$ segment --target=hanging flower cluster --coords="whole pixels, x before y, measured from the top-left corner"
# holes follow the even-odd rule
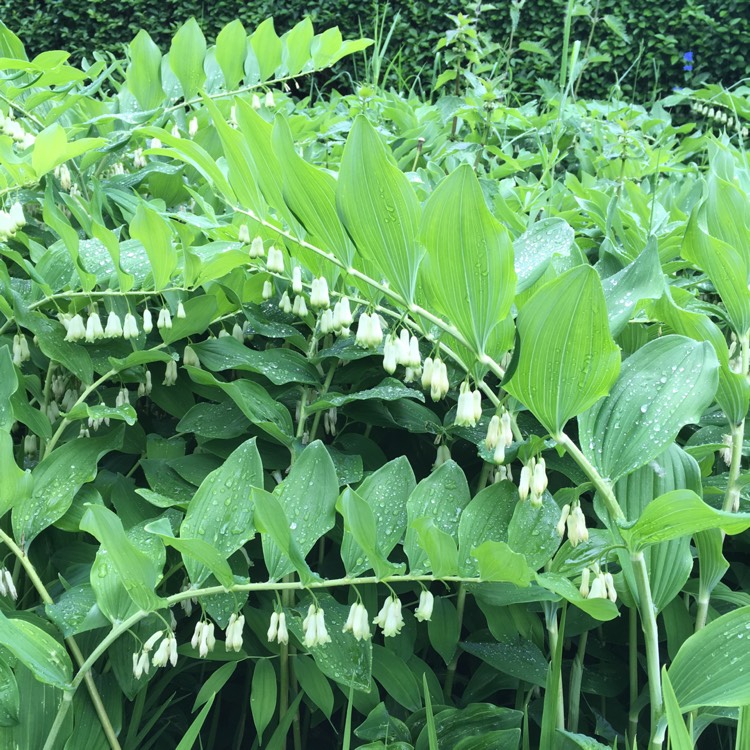
[[[289,640],[289,636],[286,623],[286,616],[284,612],[280,612],[274,611],[271,616],[270,624],[267,633],[267,639],[269,643],[276,641],[280,644],[288,644]]]
[[[518,490],[520,499],[524,502],[529,496],[533,506],[539,507],[542,505],[543,495],[547,487],[548,482],[546,472],[546,465],[544,459],[540,457],[539,459],[532,458],[522,468],[519,479],[519,486]]]
[[[513,444],[513,435],[510,414],[504,410],[501,415],[495,415],[491,418],[488,428],[485,443],[487,450],[493,452],[493,463],[499,465],[505,463],[505,449]]]
[[[326,628],[323,609],[314,604],[310,604],[307,615],[303,621],[304,636],[302,643],[306,648],[310,648],[323,645],[331,642],[331,639]]]
[[[575,502],[572,506],[568,504],[564,505],[562,509],[560,518],[556,527],[558,535],[562,538],[567,528],[568,539],[573,547],[576,547],[579,543],[588,541],[589,537],[585,516],[580,506],[580,502]]]
[[[482,419],[482,409],[481,394],[479,390],[472,390],[469,385],[468,381],[463,381],[460,388],[454,425],[459,426],[474,427]]]
[[[0,210],[0,241],[5,241],[16,234],[19,229],[25,226],[26,222],[21,203],[17,201],[13,203],[8,211]]]
[[[343,633],[351,632],[356,640],[359,641],[371,638],[371,633],[369,625],[369,617],[366,607],[360,602],[355,602],[351,606],[347,620],[342,630]]]
[[[617,594],[612,574],[608,572],[602,572],[598,564],[596,564],[590,568],[585,568],[582,572],[582,578],[579,592],[582,597],[592,599],[599,598],[608,599],[614,603],[617,601]],[[592,572],[594,577],[591,583],[591,578]]]
[[[14,143],[22,149],[30,148],[35,142],[35,136],[31,133],[27,132],[20,123],[15,120],[12,109],[8,112],[7,116],[0,112],[0,131],[5,135],[10,136]]]
[[[448,377],[447,367],[440,357],[431,358],[427,357],[424,361],[421,383],[424,390],[429,391],[431,399],[436,402],[442,400],[447,394],[450,388],[450,383]]]

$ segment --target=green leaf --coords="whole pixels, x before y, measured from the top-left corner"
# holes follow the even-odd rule
[[[750,527],[750,513],[733,513],[714,509],[689,490],[676,490],[667,493],[650,503],[633,526],[622,529],[622,534],[632,549],[638,550],[659,542],[691,535],[697,532],[718,528],[730,535],[740,533]]]
[[[307,446],[295,460],[287,477],[277,490],[278,499],[289,521],[293,537],[303,556],[307,555],[318,540],[326,534],[335,524],[335,510],[339,486],[337,474],[332,460],[325,446],[319,439]],[[281,556],[280,552],[271,539],[263,537],[263,553],[270,578],[278,580],[293,570],[293,566]]]
[[[395,401],[406,398],[412,398],[423,402],[425,398],[422,392],[406,386],[399,380],[388,377],[375,387],[352,392],[347,394],[331,393],[326,394],[308,406],[308,413],[329,409],[333,406],[340,407],[353,402],[370,400]]]
[[[15,420],[10,401],[11,396],[15,393],[19,386],[16,370],[12,360],[10,348],[7,346],[0,347],[0,430],[9,433]]]
[[[430,644],[441,657],[447,666],[453,660],[460,635],[460,626],[456,608],[450,599],[441,596],[434,599],[432,618],[428,622],[428,632]]]
[[[114,512],[103,506],[90,505],[80,522],[80,528],[97,538],[106,554],[108,563],[112,566],[133,602],[140,608],[146,610],[157,610],[162,602],[154,591],[160,571],[151,557],[135,547],[125,534],[121,520]]]
[[[609,334],[606,306],[600,280],[591,266],[578,266],[541,287],[520,311],[517,322],[520,339],[520,355],[517,367],[510,381],[504,385],[506,390],[528,407],[552,435],[558,434],[569,419],[583,412],[607,393],[617,377],[620,365],[619,350]]]
[[[503,481],[487,487],[476,495],[464,509],[460,517],[458,534],[459,540],[459,570],[463,576],[479,576],[479,568],[471,552],[472,548],[487,541],[502,542],[508,540],[508,530],[518,499],[517,488],[511,482]]]
[[[199,713],[185,732],[175,750],[192,750],[208,715],[211,709],[216,696],[212,695],[203,707]]]
[[[277,682],[276,673],[272,663],[267,659],[260,659],[256,663],[253,673],[250,700],[251,711],[254,724],[258,734],[259,744],[262,744],[263,733],[271,721],[275,712],[277,699]]]
[[[668,675],[681,711],[688,712],[703,706],[739,707],[750,703],[750,681],[746,678],[750,668],[750,650],[747,646],[747,640],[750,636],[750,607],[742,607],[718,618],[687,639],[681,646],[668,671]]]
[[[281,65],[282,43],[275,31],[273,18],[266,18],[257,28],[250,38],[250,43],[257,59],[259,68],[261,81],[271,78],[274,73]]]
[[[130,224],[130,234],[132,238],[141,242],[145,248],[151,265],[155,290],[160,290],[167,286],[171,276],[177,266],[177,253],[173,245],[172,232],[169,224],[161,215],[151,208],[144,201],[138,204],[135,215]]]
[[[0,660],[0,726],[5,727],[13,726],[19,723],[20,698],[18,686],[16,678],[12,670],[4,660]]]
[[[409,302],[413,302],[421,253],[416,241],[420,217],[420,204],[407,177],[398,169],[393,156],[378,133],[364,116],[360,115],[356,118],[343,151],[337,186],[337,209],[346,229],[366,261],[372,264],[385,276],[391,287]]]
[[[126,83],[129,90],[133,95],[141,108],[147,110],[154,108],[163,102],[165,95],[161,85],[161,63],[162,55],[157,46],[145,30],[141,29],[129,45],[130,55],[130,63],[126,71]]]
[[[387,553],[382,552],[379,543],[378,528],[373,511],[369,504],[350,488],[346,488],[342,494],[339,506],[344,519],[345,529],[351,536],[352,540],[364,554],[364,561],[360,556],[353,560],[355,569],[371,567],[375,574],[380,579],[402,572],[405,566],[391,563],[387,560]],[[354,574],[347,564],[347,570],[350,576]],[[346,556],[342,544],[342,557]]]
[[[421,692],[416,678],[403,659],[390,649],[374,643],[372,647],[373,652],[372,673],[374,678],[381,684],[387,695],[409,711],[417,711],[422,707]]]
[[[192,709],[193,712],[206,703],[209,699],[220,691],[233,675],[239,665],[239,661],[232,661],[226,663],[213,672],[201,686],[195,699]]]
[[[608,396],[579,418],[580,442],[585,455],[603,475],[614,481],[652,460],[670,444],[685,424],[698,422],[707,406],[712,402],[718,382],[718,360],[709,342],[697,343],[683,336],[671,335],[650,341],[627,359],[617,380]]]
[[[486,541],[471,550],[471,554],[477,561],[479,569],[479,577],[484,581],[507,581],[523,587],[528,586],[532,580],[533,572],[529,567],[523,554],[516,553],[504,542]]]
[[[610,621],[619,615],[617,606],[608,599],[596,598],[592,599],[582,597],[577,587],[565,576],[555,573],[542,573],[536,575],[537,584],[560,596],[595,619],[601,621]]]
[[[481,186],[471,167],[467,163],[455,170],[439,184],[425,205],[420,230],[420,237],[427,251],[420,272],[432,305],[456,326],[480,355],[485,352],[492,332],[511,310],[516,284],[516,276],[513,264],[513,248],[508,231],[494,217],[487,208]],[[499,357],[504,352],[491,352],[492,357]]]
[[[431,518],[421,517],[414,520],[409,526],[416,531],[419,547],[427,556],[429,568],[437,578],[455,575],[458,573],[458,552],[455,540],[452,535],[440,529]]]
[[[72,676],[73,669],[71,661],[65,648],[61,643],[39,627],[30,622],[20,619],[9,619],[0,611],[0,644],[6,648],[33,673],[34,677],[41,682],[63,689],[68,689]]]
[[[15,538],[26,550],[40,532],[62,517],[71,505],[74,497],[83,484],[91,481],[96,477],[98,460],[104,455],[122,446],[124,426],[103,437],[72,441],[57,448],[37,465],[32,472],[33,482],[33,491],[18,498],[12,513],[12,525]]]
[[[301,688],[305,694],[323,713],[330,720],[334,705],[334,695],[328,680],[315,665],[314,660],[304,655],[298,655],[294,661],[295,676]],[[331,617],[327,611],[326,616]]]
[[[274,348],[258,351],[249,348],[230,336],[224,336],[219,338],[211,339],[192,345],[198,355],[202,365],[211,371],[221,371],[229,369],[255,372],[263,375],[276,385],[285,385],[291,382],[312,385],[320,385],[320,377],[315,369],[301,353],[292,350],[281,348]]]
[[[195,18],[191,18],[180,27],[172,39],[169,56],[169,66],[178,78],[182,87],[183,98],[188,99],[194,96],[203,85],[206,79],[204,68],[204,62],[206,51],[206,43],[205,38]]]
[[[224,82],[226,90],[230,91],[238,87],[244,76],[244,64],[247,53],[247,37],[245,29],[240,19],[236,19],[223,27],[216,38],[215,56],[224,76]]]
[[[282,64],[288,75],[295,76],[311,64],[311,45],[314,34],[312,23],[309,17],[296,24],[283,38],[283,44]]]
[[[306,585],[318,579],[317,575],[312,572],[306,562],[294,538],[291,533],[289,521],[281,504],[276,496],[258,487],[252,487],[252,498],[254,506],[254,516],[255,524],[262,535],[268,535],[282,554],[284,562],[289,561],[300,576],[300,580]]]
[[[544,686],[546,682],[548,665],[547,660],[539,648],[530,640],[516,638],[490,643],[469,641],[460,643],[462,650],[479,658],[499,671],[529,683]]]
[[[460,514],[470,501],[469,489],[464,472],[454,461],[447,461],[418,484],[407,500],[408,525],[404,545],[404,549],[409,560],[409,570],[412,575],[428,572],[426,552],[422,544],[417,545],[417,533],[414,524],[418,519],[428,518],[434,523],[434,528],[453,538],[457,536]]]
[[[530,502],[520,502],[516,504],[508,529],[508,545],[513,551],[523,554],[530,568],[536,571],[545,565],[552,557],[560,545],[560,539],[556,529],[560,516],[560,508],[549,493],[545,491],[541,507],[537,507]]]
[[[670,747],[674,750],[693,750],[694,745],[688,729],[686,726],[682,716],[683,711],[680,707],[670,680],[666,667],[662,667],[662,687],[664,695],[664,701],[669,732],[669,737]]]
[[[517,275],[516,293],[519,294],[529,288],[540,279],[555,256],[568,257],[575,238],[575,232],[565,220],[556,217],[542,220],[534,223],[519,237],[513,241],[515,271]]]
[[[16,503],[24,499],[32,487],[30,474],[25,481],[26,489],[22,484],[27,473],[19,468],[15,461],[13,439],[8,432],[0,431],[0,475],[3,479],[0,483],[0,519]]]
[[[203,540],[226,559],[254,536],[253,517],[254,512],[251,497],[251,487],[263,487],[263,469],[255,438],[244,442],[230,454],[223,465],[206,476],[190,502],[180,528],[180,538]],[[191,556],[185,558],[185,565],[192,584],[199,587],[206,579],[210,570]]]

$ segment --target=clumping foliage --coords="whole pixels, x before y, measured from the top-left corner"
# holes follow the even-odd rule
[[[557,85],[514,106],[502,93],[509,80],[485,65],[474,20],[462,15],[439,45],[447,62],[434,103],[382,89],[370,39],[344,40],[336,27],[317,34],[307,18],[279,37],[270,18],[249,32],[239,20],[224,26],[211,46],[193,18],[178,28],[165,55],[145,30],[137,33],[124,60],[99,60],[81,70],[56,50],[29,59],[17,36],[0,24],[0,549],[0,745],[21,748],[347,748],[439,750],[749,747],[750,603],[746,532],[750,527],[745,421],[750,401],[750,173],[746,149],[750,104],[747,87],[681,89],[650,106],[577,97],[590,53],[575,37],[570,4]],[[364,52],[370,79],[351,92],[304,99],[299,93],[306,77]]]

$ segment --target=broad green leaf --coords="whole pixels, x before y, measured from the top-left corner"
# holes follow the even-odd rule
[[[478,657],[496,669],[504,673],[533,684],[544,686],[546,681],[548,664],[546,658],[535,644],[528,640],[516,639],[490,643],[465,641],[460,644],[462,649],[468,653]]]
[[[125,421],[128,425],[133,425],[137,421],[135,409],[128,403],[118,407],[114,406],[108,406],[104,404],[92,405],[81,403],[65,414],[65,418],[69,420],[102,419]]]
[[[244,63],[247,52],[247,37],[245,29],[240,19],[236,19],[223,27],[216,39],[215,56],[224,76],[224,82],[227,90],[232,90],[238,87],[244,76]]]
[[[338,496],[339,482],[333,462],[323,443],[317,440],[307,446],[293,464],[288,476],[275,492],[289,522],[292,535],[303,556],[307,555],[318,540],[326,534],[335,524],[335,507]],[[284,559],[272,540],[265,536],[262,541],[265,562],[271,578],[277,580],[293,570],[291,563]]]
[[[250,37],[250,43],[257,59],[260,73],[261,81],[268,80],[281,65],[282,43],[275,30],[273,18],[268,18],[261,23]]]
[[[617,606],[608,599],[596,598],[586,598],[582,597],[577,587],[565,576],[555,573],[541,573],[536,576],[537,584],[560,596],[595,619],[601,621],[610,621],[619,615]]]
[[[427,558],[427,565],[435,577],[444,577],[458,574],[458,552],[456,543],[453,536],[440,529],[431,518],[421,517],[414,520],[410,525],[416,533],[419,549],[423,550]]]
[[[216,578],[219,583],[228,589],[234,582],[233,573],[224,555],[212,545],[202,539],[192,538],[175,538],[172,533],[171,525],[165,517],[144,526],[147,532],[157,535],[165,544],[177,550],[183,555],[183,559],[189,558],[196,563],[208,569]]]
[[[356,118],[343,152],[337,186],[337,210],[348,232],[360,253],[384,275],[391,287],[409,302],[413,302],[417,279],[417,272],[422,252],[416,242],[421,211],[418,199],[408,179],[397,167],[393,156],[379,134],[364,116],[360,115]]]
[[[460,627],[456,608],[450,599],[440,596],[435,598],[432,617],[428,622],[428,632],[430,644],[441,657],[447,666],[453,660],[460,636]]]
[[[500,542],[508,540],[508,528],[518,501],[517,488],[510,482],[504,481],[489,486],[478,493],[464,509],[460,517],[458,533],[459,543],[459,570],[463,576],[479,576],[479,568],[477,562],[471,553],[472,548],[488,541]]]
[[[191,18],[180,27],[172,39],[169,56],[169,63],[170,67],[180,81],[183,97],[187,99],[193,97],[204,84],[206,77],[204,70],[204,60],[206,52],[206,43],[205,38],[195,18]]]
[[[485,353],[492,330],[510,313],[516,285],[516,275],[513,266],[513,247],[508,231],[494,217],[487,208],[481,186],[471,167],[465,163],[442,181],[431,195],[424,208],[419,235],[427,251],[419,273],[429,294],[430,303],[454,324],[479,354]],[[489,352],[495,358],[504,352]]]
[[[0,612],[0,645],[6,648],[33,673],[34,677],[41,682],[63,689],[67,689],[72,678],[73,668],[66,649],[61,643],[39,627],[28,621],[20,619],[10,619]]]
[[[9,666],[4,660],[0,660],[0,726],[7,727],[16,725],[19,721],[20,699],[18,685],[15,675]]]
[[[103,437],[78,440],[62,445],[54,450],[32,470],[33,491],[19,497],[12,510],[12,524],[14,537],[25,550],[39,533],[63,516],[67,511],[80,487],[96,478],[98,461],[104,455],[122,446],[124,426]]]
[[[514,264],[517,277],[516,293],[522,292],[529,288],[542,277],[554,256],[568,256],[575,237],[574,231],[565,220],[556,217],[541,220],[532,224],[526,232],[513,241],[514,257]]]
[[[664,701],[668,726],[670,747],[674,750],[693,750],[694,745],[688,729],[685,724],[682,714],[683,712],[678,702],[667,671],[666,667],[662,667],[662,687],[664,695]]]
[[[141,29],[130,44],[130,63],[126,71],[126,79],[127,87],[142,109],[147,110],[154,108],[163,102],[165,95],[161,85],[161,63],[162,55],[157,46],[146,31]]]
[[[517,750],[520,742],[520,728],[523,717],[522,712],[488,703],[476,703],[460,709],[447,707],[435,714],[434,722],[437,741],[436,750]],[[428,743],[428,729],[426,725],[417,739],[415,750],[434,750]]]
[[[155,610],[159,608],[161,601],[154,590],[161,572],[151,557],[134,546],[125,533],[121,520],[114,512],[103,506],[90,505],[84,515],[80,523],[81,530],[92,534],[100,542],[102,550],[106,552],[107,561],[112,566],[133,602],[140,608],[146,610]]]
[[[381,684],[387,695],[409,711],[417,711],[422,707],[421,692],[416,678],[403,659],[390,649],[374,643],[372,647],[373,652],[372,673],[374,678]]]
[[[10,398],[16,391],[19,385],[16,370],[12,360],[10,348],[7,346],[0,347],[0,429],[8,435],[14,422],[14,417],[10,402]]]
[[[346,488],[342,494],[340,501],[340,508],[344,521],[344,527],[359,550],[363,553],[364,557],[358,556],[352,561],[355,569],[371,567],[377,577],[381,579],[402,572],[405,566],[391,563],[387,560],[387,552],[383,552],[379,543],[378,528],[375,515],[370,505],[351,488]],[[342,544],[342,557],[347,564],[347,558]],[[346,565],[349,575],[355,575]],[[349,552],[348,558],[351,559],[353,553]]]
[[[314,661],[309,656],[299,655],[294,660],[295,676],[302,690],[305,694],[323,713],[330,720],[334,705],[334,696],[329,681],[315,665]]]
[[[106,145],[106,140],[102,138],[84,138],[69,143],[65,129],[58,123],[54,123],[36,135],[32,153],[32,166],[38,178],[53,170],[56,166],[85,152]]]
[[[59,598],[52,604],[45,605],[45,613],[58,628],[66,638],[72,635],[108,626],[109,623],[98,607],[94,590],[90,584],[84,583],[65,590]]]
[[[533,571],[529,568],[524,555],[515,552],[504,542],[486,541],[471,550],[471,554],[477,561],[479,569],[479,577],[484,581],[501,581],[510,582],[522,587],[529,585],[532,579]]]
[[[617,336],[627,324],[639,301],[646,299],[655,299],[662,295],[665,285],[656,242],[650,241],[644,250],[635,260],[620,271],[602,280],[602,285],[607,306],[610,330],[612,336]]]
[[[356,640],[351,634],[341,632],[349,614],[349,606],[338,602],[330,594],[315,592],[319,605],[324,611],[326,627],[332,643],[311,647],[309,651],[321,672],[341,685],[345,691],[354,690],[369,692],[371,688],[372,654],[372,643],[370,639]],[[287,615],[287,624],[291,633],[301,642],[304,635],[302,624],[303,616],[296,615],[290,610],[285,610]],[[299,608],[305,612],[310,601],[306,601]]]
[[[611,750],[610,745],[605,745],[590,737],[579,733],[574,733],[559,729],[556,730],[558,735],[565,737],[569,741],[568,746],[572,743],[581,750]]]
[[[407,501],[408,526],[404,543],[404,549],[409,560],[409,572],[414,575],[427,571],[426,552],[421,544],[417,545],[417,532],[413,525],[416,520],[428,517],[433,523],[435,528],[453,538],[457,536],[460,514],[470,500],[468,484],[463,470],[453,461],[448,461],[419,483]]]
[[[180,528],[180,537],[188,539],[201,539],[226,558],[235,552],[254,536],[251,488],[263,486],[263,469],[255,438],[245,442],[233,451],[221,467],[211,472],[203,481],[190,502]],[[209,570],[206,566],[188,555],[185,559],[185,565],[193,585],[198,586],[206,580]]]
[[[13,439],[9,432],[0,431],[0,475],[2,479],[0,483],[0,517],[4,516],[13,505],[23,500],[28,501],[25,497],[32,488],[32,481],[30,476],[25,480],[26,490],[23,486],[25,472],[19,468],[15,460],[14,453]]]
[[[258,487],[252,487],[252,497],[254,508],[254,518],[255,524],[262,536],[268,535],[279,550],[283,562],[290,562],[299,575],[302,582],[306,585],[318,579],[318,576],[311,571],[291,532],[289,522],[283,507],[276,496]]]
[[[669,448],[646,465],[618,481],[614,488],[615,494],[628,521],[636,521],[654,499],[670,491],[682,489],[692,490],[697,494],[702,494],[700,470],[694,459],[673,443]],[[652,546],[644,552],[655,610],[660,611],[681,591],[693,568],[693,559],[690,549],[690,538],[684,537]],[[638,592],[628,559],[621,556],[624,574],[632,592]]]
[[[320,378],[316,370],[302,354],[291,349],[273,348],[259,351],[249,348],[230,336],[225,336],[220,338],[210,339],[193,345],[193,349],[198,355],[202,365],[211,371],[242,370],[261,374],[277,385],[285,385],[289,383],[298,383],[310,385],[319,385]]]
[[[546,564],[552,557],[560,545],[560,538],[555,529],[560,518],[560,508],[549,493],[545,491],[541,507],[537,507],[530,502],[519,502],[516,506],[508,528],[508,545],[515,552],[523,554],[530,568],[536,571]]]
[[[258,735],[261,744],[263,733],[271,721],[275,712],[277,699],[277,682],[276,673],[272,663],[267,659],[260,659],[256,663],[253,673],[250,700],[251,712]]]
[[[314,34],[312,23],[308,17],[296,24],[283,38],[282,64],[288,75],[293,76],[298,74],[311,63],[311,45]]]
[[[690,637],[682,644],[668,671],[668,675],[681,711],[686,712],[702,706],[720,706],[737,707],[750,704],[750,681],[746,678],[750,668],[750,649],[747,645],[747,640],[750,636],[750,607],[742,607],[718,618]]]
[[[578,266],[541,287],[520,311],[517,322],[520,339],[520,357],[510,382],[505,384],[506,390],[530,409],[552,435],[558,434],[569,420],[586,410],[609,391],[619,372],[620,360],[618,349],[609,333],[606,306],[600,280],[591,266]]]
[[[172,232],[169,223],[158,213],[144,202],[140,203],[130,224],[130,234],[132,238],[141,242],[146,250],[152,269],[154,288],[159,291],[168,285],[170,278],[177,266],[177,253],[173,244]]]
[[[667,493],[650,503],[633,526],[620,531],[633,550],[642,549],[656,543],[689,535],[702,531],[718,528],[730,535],[740,533],[750,527],[750,513],[733,513],[714,509],[689,490],[676,490]]]
[[[377,386],[345,394],[333,393],[327,393],[308,406],[308,413],[329,409],[331,406],[340,407],[350,403],[375,399],[385,401],[397,401],[401,399],[408,398],[424,401],[424,396],[422,392],[404,385],[401,381],[395,378],[387,377]]]
[[[585,455],[603,475],[614,481],[645,464],[661,453],[674,439],[685,424],[698,422],[707,406],[712,402],[718,382],[718,362],[711,344],[695,342],[683,336],[672,335],[652,340],[628,358],[623,365],[620,375],[608,396],[579,418],[580,442]]]
[[[401,539],[405,531],[407,522],[407,502],[416,485],[413,471],[406,457],[400,457],[385,464],[369,476],[365,480],[357,489],[357,498],[351,502],[355,511],[359,506],[357,499],[364,500],[371,509],[372,518],[376,525],[376,534],[367,542],[376,545],[381,557],[386,558]],[[362,554],[362,548],[352,536],[345,534],[341,547],[341,556],[347,570],[353,575],[358,575],[369,567]],[[369,516],[364,513],[358,515],[356,520],[360,518],[369,525]]]

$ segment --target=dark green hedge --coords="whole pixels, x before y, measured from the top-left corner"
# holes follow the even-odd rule
[[[641,61],[622,84],[626,94],[636,90],[643,97],[702,77],[729,85],[750,74],[747,51],[750,41],[750,10],[747,0],[662,0],[588,0],[588,5],[602,17],[609,13],[621,19],[631,41],[625,42],[602,21],[597,25],[592,44],[598,51],[610,55],[611,61],[588,68],[579,93],[605,96],[615,80],[633,65],[639,49],[643,50]],[[25,0],[0,0],[0,18],[24,40],[31,54],[54,48],[70,50],[76,59],[96,49],[116,51],[144,27],[164,50],[175,28],[190,16],[196,16],[210,40],[224,24],[239,16],[249,30],[271,14],[276,20],[277,31],[283,32],[307,14],[319,29],[338,24],[346,36],[373,35],[374,5],[350,0],[289,0],[285,2],[234,0],[117,0]],[[401,49],[398,68],[406,81],[421,73],[422,86],[429,86],[433,74],[435,44],[451,23],[444,14],[457,11],[457,4],[448,0],[419,1],[410,0],[390,4],[389,19],[398,11],[401,15],[389,51],[390,59]],[[536,77],[556,78],[566,0],[528,0],[522,8],[516,41],[530,40],[546,45],[556,62],[522,52],[517,59],[515,78],[522,88],[533,87]],[[501,2],[481,16],[480,28],[502,43],[507,39],[510,27],[508,2]],[[572,37],[586,43],[591,23],[586,17],[576,17]],[[692,50],[695,58],[693,73],[683,73],[682,53]]]

